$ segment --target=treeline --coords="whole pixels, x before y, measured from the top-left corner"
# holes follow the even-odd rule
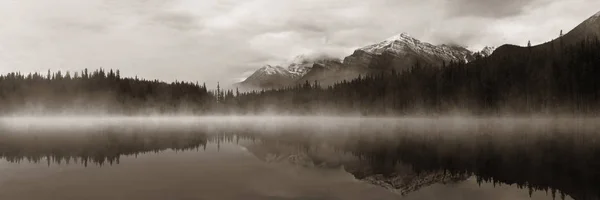
[[[535,47],[522,47],[508,46],[499,50],[490,57],[482,58],[470,63],[453,62],[441,67],[417,65],[405,72],[388,72],[369,75],[327,87],[320,87],[318,83],[310,83],[282,89],[244,93],[237,97],[233,106],[241,112],[250,113],[268,111],[308,114],[313,113],[350,113],[366,115],[396,115],[422,113],[435,113],[442,114],[453,113],[476,114],[557,114],[593,114],[600,110],[600,42],[597,38],[583,41],[575,45],[564,46],[558,41]],[[381,68],[391,68],[383,61]]]
[[[111,70],[107,71],[100,69],[90,72],[86,70],[72,74],[68,72],[64,73],[60,71],[54,72],[49,71],[46,75],[35,73],[31,74],[11,73],[0,76],[0,114],[30,114],[59,113],[63,112],[70,113],[100,113],[123,114],[142,114],[182,112],[198,113],[209,109],[215,105],[215,95],[207,90],[206,86],[188,82],[179,82],[167,83],[154,80],[121,77],[120,72]]]
[[[477,115],[528,114],[596,114],[600,108],[600,41],[596,38],[582,41],[574,45],[564,46],[559,40],[535,47],[525,47],[507,46],[499,48],[492,56],[478,59],[470,63],[452,62],[440,67],[417,64],[407,71],[381,71],[325,87],[316,82],[303,84],[285,88],[241,93],[233,90],[223,90],[218,86],[216,90],[209,91],[206,86],[197,83],[181,82],[168,83],[134,78],[122,78],[119,72],[99,70],[90,73],[86,70],[80,73],[49,72],[45,75],[12,73],[0,77],[0,113],[19,113],[94,112],[117,114],[185,113],[202,115],[215,114],[261,114],[265,113],[288,114],[343,114],[376,115],[439,114],[473,114]],[[392,69],[391,63],[379,62],[373,66],[379,69]]]

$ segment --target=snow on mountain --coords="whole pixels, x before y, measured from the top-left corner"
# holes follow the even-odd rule
[[[481,51],[480,52],[485,56],[487,56],[491,55],[496,48],[497,47],[491,47],[487,46]]]
[[[276,66],[266,65],[255,72],[254,74],[263,75],[273,75],[277,74],[286,75],[291,75],[289,72],[289,71],[282,67],[278,66]]]
[[[341,62],[337,59],[333,59],[325,57],[300,55],[290,61],[286,68],[278,66],[265,66],[257,71],[240,84],[245,85],[250,84],[262,87],[275,88],[297,83],[297,81],[317,81],[321,83],[352,79],[360,74],[381,73],[394,71],[401,72],[415,66],[426,66],[439,67],[448,62],[455,61],[470,62],[478,58],[491,56],[495,52],[500,55],[517,52],[518,47],[513,45],[504,45],[498,48],[492,47],[485,47],[481,51],[473,52],[464,47],[456,45],[435,45],[415,39],[408,34],[404,33],[388,38],[381,42],[363,47],[356,50]],[[600,37],[600,12],[598,12],[559,39],[547,44],[571,45],[588,38]]]
[[[474,60],[477,56],[471,51],[464,47],[456,45],[435,45],[416,39],[405,33],[402,33],[375,44],[366,46],[362,48],[355,50],[353,54],[345,58],[343,63],[345,68],[355,70],[363,74],[376,73],[383,73],[395,71],[399,72],[407,70],[417,65],[422,66],[441,67],[444,63],[448,63],[454,61],[469,62]]]
[[[289,62],[288,68],[277,66],[267,65],[255,71],[255,72],[245,80],[236,85],[246,89],[264,89],[277,88],[292,85],[297,81],[310,72],[315,65],[323,66],[327,66],[335,62],[342,63],[337,59],[326,56],[313,56],[299,55]]]
[[[434,55],[444,60],[448,61],[453,60],[470,61],[473,53],[466,48],[454,45],[435,45],[421,41],[412,37],[406,33],[401,33],[403,34],[396,35],[387,39],[382,42],[358,49],[376,55],[381,55],[386,52],[391,52],[398,55],[405,54],[409,54]]]
[[[297,75],[290,72],[286,69],[280,66],[276,66],[266,65],[256,71],[251,75],[243,81],[235,85],[240,86],[243,90],[248,89],[266,89],[277,88],[291,84],[296,78],[297,80]]]
[[[299,55],[293,59],[288,67],[288,71],[299,76],[303,76],[307,74],[313,67],[316,64],[323,65],[327,65],[327,63],[332,62],[340,62],[340,60],[339,59],[330,57],[325,55],[313,56]]]
[[[287,67],[275,66],[268,65],[261,68],[240,84],[245,85],[251,85],[270,88],[282,87],[300,82],[309,81],[309,82],[316,81],[327,84],[327,83],[350,79],[362,74],[369,73],[377,73],[394,70],[399,71],[405,70],[418,64],[425,66],[441,66],[445,63],[453,61],[469,62],[478,57],[487,57],[496,49],[493,47],[486,47],[482,50],[478,52],[473,52],[462,46],[442,44],[443,45],[435,45],[415,39],[408,34],[403,33],[389,38],[381,42],[358,49],[351,55],[343,59],[343,61],[323,55],[300,55],[289,61]]]
[[[311,62],[311,59],[304,55],[300,55],[296,57],[295,57],[288,67],[288,71],[296,75],[301,76],[305,75],[313,67],[314,63],[315,62]]]
[[[480,51],[474,53],[475,56],[486,57],[490,56],[496,49],[496,47],[493,47],[487,46],[485,47]]]

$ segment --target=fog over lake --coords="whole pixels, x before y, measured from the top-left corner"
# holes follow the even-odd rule
[[[272,116],[240,117],[165,117],[68,117],[5,117],[0,120],[0,196],[4,199],[548,199],[559,198],[592,199],[600,197],[596,187],[600,181],[597,170],[600,160],[597,120],[592,118],[468,118],[461,117],[415,118],[278,117]]]

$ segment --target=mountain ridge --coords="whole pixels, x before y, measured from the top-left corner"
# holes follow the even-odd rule
[[[600,38],[600,11],[585,20],[579,24],[574,28],[565,34],[560,36],[559,37],[547,42],[529,47],[512,44],[505,44],[500,46],[495,50],[493,54],[505,55],[516,54],[521,54],[527,51],[532,50],[544,49],[555,48],[559,48],[563,46],[567,46],[572,45],[583,40],[595,38]]]
[[[271,79],[279,79],[276,77],[289,77],[285,84],[277,85],[270,85],[270,88],[260,87],[256,89],[274,89],[301,83],[317,81],[325,85],[330,85],[336,82],[355,78],[362,74],[388,73],[394,71],[399,72],[407,70],[416,65],[440,67],[450,62],[462,62],[469,63],[477,59],[494,56],[494,54],[501,55],[523,54],[530,50],[554,48],[573,44],[587,38],[600,38],[600,11],[587,19],[566,34],[548,42],[534,46],[530,48],[507,43],[496,48],[488,46],[479,51],[473,51],[461,46],[444,44],[434,45],[417,39],[406,33],[401,33],[388,38],[380,42],[356,49],[352,54],[343,58],[342,62],[320,62],[304,63],[292,62],[287,71],[297,76],[286,76],[287,72],[282,72],[283,75],[273,75],[277,78],[267,78],[260,80],[250,77],[237,85],[245,85],[249,82],[272,82]]]
[[[487,47],[482,50],[477,52],[473,52],[464,47],[444,44],[440,45],[435,45],[421,41],[412,37],[406,33],[402,33],[388,38],[380,42],[357,49],[354,53],[342,59],[321,55],[311,57],[304,55],[300,55],[291,60],[287,68],[277,66],[277,70],[265,70],[264,68],[272,65],[267,65],[259,69],[246,79],[235,85],[244,89],[274,89],[302,83],[316,81],[322,83],[322,85],[329,85],[342,80],[354,78],[361,74],[375,73],[377,71],[402,71],[420,62],[430,65],[437,65],[441,66],[445,62],[458,61],[465,62],[469,62],[478,57],[482,57],[489,56],[494,49],[493,47]],[[382,64],[381,60],[392,60],[394,66],[402,66],[393,68],[377,66]],[[405,60],[407,63],[400,63]]]

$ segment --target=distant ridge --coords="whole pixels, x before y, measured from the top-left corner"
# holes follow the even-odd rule
[[[362,74],[397,71],[403,71],[417,64],[433,66],[441,66],[445,63],[454,61],[459,62],[470,62],[476,58],[489,56],[493,52],[495,48],[491,47],[487,47],[478,52],[473,52],[463,47],[455,45],[434,45],[424,42],[412,37],[406,33],[401,34],[390,37],[381,42],[363,47],[355,50],[353,54],[346,57],[342,60],[325,56],[321,56],[314,58],[310,58],[304,55],[296,56],[286,69],[285,67],[267,65],[259,69],[245,80],[235,85],[237,87],[248,90],[257,89],[273,89],[298,84],[317,81],[323,86],[332,84],[340,81],[354,78]]]
[[[496,57],[517,54],[522,54],[530,50],[557,48],[574,44],[582,40],[600,38],[600,12],[598,12],[561,37],[546,43],[534,46],[530,48],[510,44],[506,44],[496,48],[487,46],[480,51],[474,52],[458,45],[435,45],[418,40],[407,33],[402,33],[388,38],[380,42],[357,49],[350,55],[344,58],[342,63],[332,58],[325,59],[320,62],[303,62],[303,56],[298,56],[287,69],[282,67],[278,68],[277,73],[268,74],[263,73],[264,67],[258,70],[244,81],[235,85],[243,88],[262,89],[269,89],[280,88],[305,82],[317,81],[323,86],[330,85],[339,81],[352,79],[364,74],[388,73],[393,71],[400,72],[408,69],[416,65],[439,67],[451,62],[462,62],[469,63],[479,58],[488,57],[498,53]]]

